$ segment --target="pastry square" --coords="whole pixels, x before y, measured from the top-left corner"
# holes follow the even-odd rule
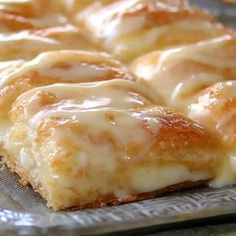
[[[63,1],[59,0],[0,0],[0,27],[1,31],[14,31],[30,29],[35,28],[43,28],[52,26],[65,24],[67,20],[65,16],[65,8],[63,4],[62,5]]]
[[[13,105],[10,116],[13,123],[12,127],[5,137],[4,153],[4,159],[8,166],[20,176],[25,184],[29,183],[46,199],[48,206],[55,210],[111,205],[154,197],[159,193],[196,185],[215,177],[224,155],[217,139],[213,136],[200,125],[164,107],[155,105],[158,101],[150,96],[151,92],[135,82],[124,80],[110,80],[108,81],[76,84],[57,84],[33,89],[21,95]]]
[[[210,86],[219,82],[230,80],[235,80],[236,76],[236,35],[225,35],[209,40],[200,42],[192,45],[161,51],[154,51],[136,59],[131,66],[131,69],[135,75],[144,79],[155,88],[156,92],[160,94],[163,100],[164,104],[184,114],[188,114],[188,106],[195,101],[201,91]]]
[[[89,82],[115,79],[136,80],[132,73],[121,63],[108,54],[100,52],[81,51],[73,50],[57,50],[59,51],[44,52],[33,59],[28,61],[22,60],[3,62],[0,63],[0,107],[1,111],[0,116],[0,130],[1,128],[1,124],[5,124],[9,121],[8,114],[14,101],[23,93],[36,87],[58,83],[70,83]],[[152,92],[154,95],[155,91]]]
[[[196,42],[218,36],[224,34],[229,31],[220,24],[209,14],[202,9],[190,5],[187,1],[179,0],[119,0],[109,4],[102,4],[95,1],[83,11],[76,15],[76,20],[81,27],[85,29],[86,34],[92,35],[92,39],[101,44],[105,49],[118,57],[125,62],[129,62],[136,57],[153,50],[158,50]]]
[[[160,95],[164,104],[194,120],[200,123],[220,137],[225,150],[228,152],[228,156],[225,160],[219,175],[213,182],[214,186],[219,187],[235,183],[236,175],[235,158],[236,148],[236,114],[235,110],[236,106],[236,87],[235,83],[236,75],[236,40],[235,36],[228,35],[201,42],[188,46],[171,49],[164,51],[154,51],[138,58],[131,66],[132,71],[138,76],[144,78]]]

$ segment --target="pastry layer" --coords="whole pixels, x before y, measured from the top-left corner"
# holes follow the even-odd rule
[[[29,182],[47,201],[49,206],[57,210],[72,207],[95,206],[99,204],[114,202],[125,202],[140,194],[156,191],[177,184],[183,185],[187,182],[196,182],[211,179],[215,176],[223,156],[218,140],[198,124],[166,108],[152,105],[157,102],[150,95],[149,91],[144,90],[136,83],[124,80],[112,80],[108,81],[73,85],[67,84],[60,84],[37,88],[25,93],[18,98],[10,114],[13,125],[7,136],[4,149],[9,154],[5,156],[7,162],[24,180]],[[147,193],[142,196],[149,197]]]
[[[224,164],[217,179],[214,180],[212,184],[215,186],[219,187],[231,184],[235,184],[236,180],[236,114],[236,81],[228,81],[226,82],[221,82],[217,83],[202,91],[193,103],[189,106],[188,111],[188,116],[191,118],[200,122],[210,129],[218,134],[228,149],[229,157]]]
[[[236,40],[235,36],[227,35],[210,40],[198,43],[190,46],[182,47],[164,51],[155,51],[139,58],[135,61],[131,67],[134,73],[138,76],[143,78],[156,89],[156,90],[162,97],[164,103],[174,109],[201,123],[207,128],[218,135],[229,154],[222,165],[222,168],[218,176],[212,183],[216,186],[223,186],[236,183],[236,172],[235,157],[236,151],[235,147],[236,143],[236,120],[235,105],[236,87],[235,83],[236,75]]]
[[[187,114],[188,105],[191,104],[201,91],[210,86],[218,82],[236,79],[236,36],[226,35],[221,37],[188,46],[176,48],[164,51],[154,51],[137,59],[131,66],[132,71],[138,76],[143,78],[154,87],[157,92],[161,95],[166,105],[185,114]]]
[[[101,4],[96,1],[75,17],[77,21],[86,31],[88,35],[92,35],[92,39],[100,43],[105,49],[127,62],[142,54],[146,53],[149,51],[163,49],[180,45],[192,43],[205,39],[212,38],[224,34],[228,31],[215,21],[213,17],[203,10],[189,5],[186,1],[180,0],[129,0],[119,0],[109,4]]]
[[[68,83],[89,82],[116,79],[134,80],[134,78],[130,72],[120,62],[109,55],[104,53],[90,52],[71,50],[58,50],[60,51],[46,52],[41,54],[32,60],[28,61],[18,61],[0,62],[0,106],[1,112],[0,117],[1,119],[6,117],[13,103],[19,95],[35,87],[57,83],[67,82]]]
[[[19,59],[32,59],[40,53],[46,51],[50,51],[62,49],[95,49],[96,46],[92,45],[88,41],[81,33],[81,30],[71,22],[66,14],[65,3],[61,0],[23,0],[18,1],[14,0],[10,1],[0,0],[0,61],[3,61]]]

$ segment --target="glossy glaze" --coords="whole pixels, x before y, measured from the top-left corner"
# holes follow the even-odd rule
[[[87,32],[92,35],[94,40],[101,43],[106,49],[125,61],[129,61],[138,56],[149,51],[154,50],[167,48],[194,42],[224,34],[227,30],[222,28],[220,24],[214,23],[214,19],[205,12],[197,8],[192,7],[185,1],[173,1],[163,0],[159,1],[151,0],[143,0],[145,1],[133,0],[130,1],[122,0],[106,5],[95,2],[82,12],[76,18],[78,22]]]
[[[185,114],[188,106],[193,100],[203,89],[216,83],[222,81],[234,79],[236,78],[236,41],[235,36],[226,35],[221,37],[189,46],[177,48],[165,51],[156,51],[139,58],[132,64],[131,68],[136,75],[143,78],[155,88],[158,93],[162,96],[165,104]]]

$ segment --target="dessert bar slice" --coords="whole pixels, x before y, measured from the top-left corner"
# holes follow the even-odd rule
[[[8,166],[19,175],[25,184],[29,183],[46,199],[48,206],[56,210],[71,208],[93,207],[128,202],[153,197],[159,193],[196,185],[215,177],[224,155],[217,139],[202,126],[164,107],[154,105],[158,102],[151,96],[152,92],[134,82],[126,80],[111,80],[107,81],[79,84],[57,84],[33,89],[21,95],[14,104],[10,114],[13,125],[7,135],[3,149],[4,159]]]

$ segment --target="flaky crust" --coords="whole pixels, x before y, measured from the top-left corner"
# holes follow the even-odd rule
[[[124,80],[110,80],[112,81],[97,82],[89,84],[68,85],[64,84],[38,88],[23,94],[16,102],[10,114],[14,124],[7,138],[6,147],[8,154],[16,163],[16,168],[24,167],[23,178],[32,184],[48,202],[49,206],[56,210],[74,207],[84,207],[128,202],[153,196],[160,191],[167,191],[166,187],[183,183],[182,187],[188,182],[197,182],[201,180],[207,180],[215,176],[222,160],[223,153],[217,138],[198,124],[166,108],[154,105],[156,101],[149,97],[148,92],[139,88],[138,84]],[[176,173],[178,179],[167,177]],[[162,177],[161,183],[158,178],[160,171]],[[24,145],[20,144],[20,140],[25,140]],[[21,162],[22,158],[26,158],[27,162]],[[155,192],[151,194],[140,194],[147,192]],[[130,131],[123,136],[124,130]],[[52,176],[58,176],[59,181]],[[168,181],[163,186],[162,181]],[[36,166],[43,166],[41,170]],[[119,193],[125,197],[118,197]],[[96,177],[100,176],[98,183]],[[80,183],[78,186],[72,183]],[[21,171],[17,169],[17,173]]]
[[[58,211],[67,210],[79,210],[87,208],[93,208],[109,206],[114,206],[145,200],[152,199],[168,193],[189,188],[192,188],[203,185],[206,185],[209,179],[206,180],[202,180],[193,182],[189,181],[184,182],[170,186],[168,186],[158,190],[150,192],[135,194],[131,196],[124,198],[118,198],[114,196],[110,195],[103,197],[98,198],[97,200],[90,203],[83,204],[81,205],[79,201],[72,203],[70,207],[66,206],[68,205],[63,206],[63,202],[59,208],[53,208]],[[0,155],[3,156],[3,160],[2,165],[6,164],[10,170],[18,175],[20,179],[19,178],[20,183],[24,186],[31,186],[35,192],[39,193],[46,200],[46,194],[39,185],[38,187],[33,178],[31,179],[27,176],[24,173],[19,167],[11,162],[7,152],[2,150]]]

